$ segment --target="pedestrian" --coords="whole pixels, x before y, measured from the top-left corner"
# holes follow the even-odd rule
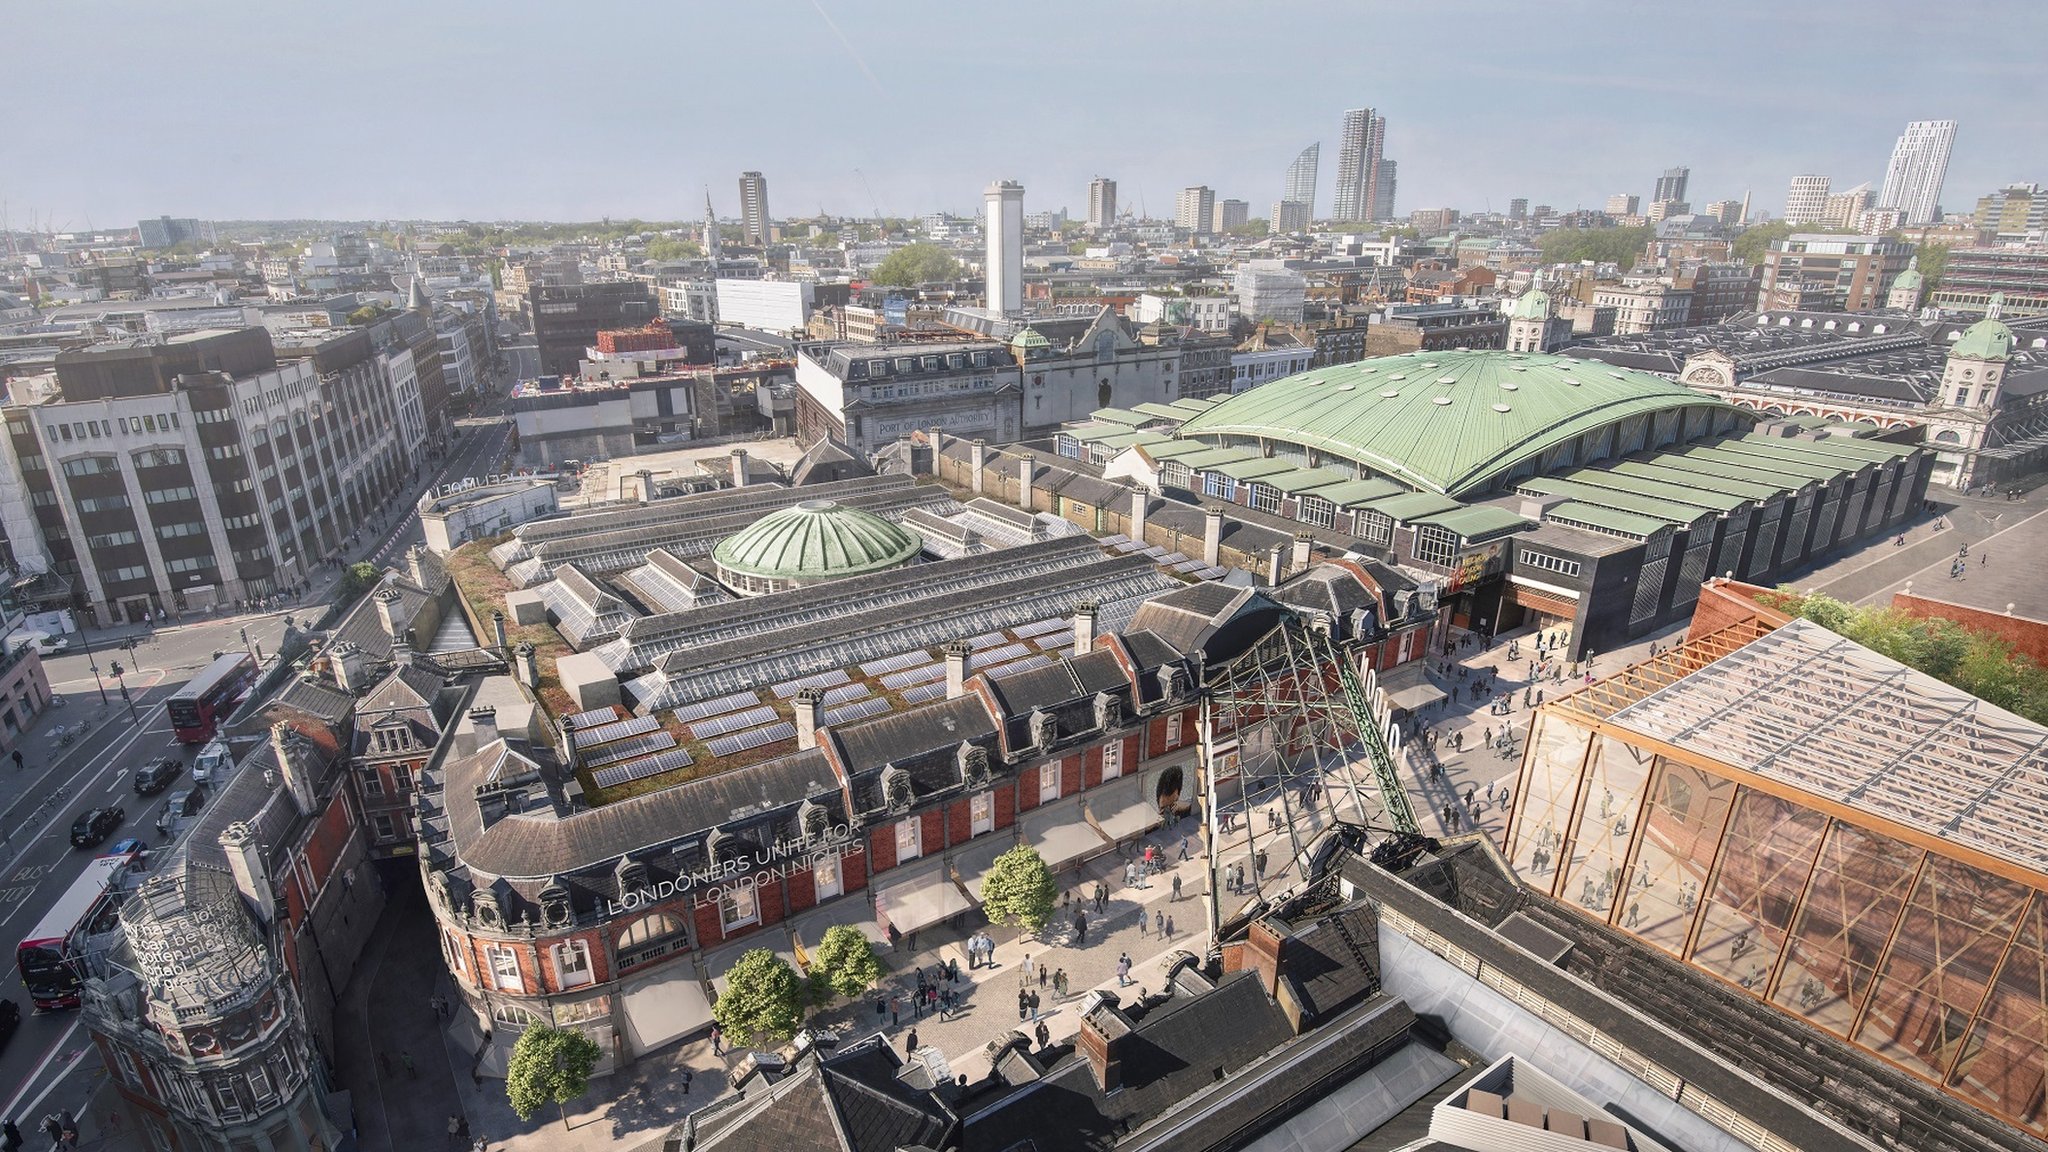
[[[947,978],[950,983],[957,983],[959,979],[959,969],[957,961],[957,957],[949,957],[946,963],[947,973]]]
[[[1131,966],[1129,955],[1125,953],[1120,955],[1116,965],[1116,972],[1119,987],[1127,987],[1130,982],[1128,976]]]
[[[4,1143],[4,1147],[8,1152],[12,1152],[22,1146],[23,1139],[18,1128],[12,1119],[0,1123],[0,1143]]]
[[[1125,873],[1125,883],[1127,887],[1132,887],[1136,885],[1137,881],[1137,862],[1135,860],[1127,862]]]
[[[1035,991],[1027,991],[1027,1001],[1031,1020],[1038,1020],[1040,1015],[1041,996]]]
[[[1172,916],[1168,915],[1165,919],[1165,934],[1166,938],[1171,939],[1175,933],[1175,924]]]
[[[447,1119],[446,1128],[449,1146],[453,1148],[460,1148],[460,1123],[456,1115],[451,1114]]]
[[[417,1071],[415,1063],[407,1050],[401,1050],[399,1056],[401,1063],[409,1077],[417,1078]]]
[[[683,1095],[689,1095],[694,1076],[693,1072],[686,1068],[680,1071],[680,1084]]]
[[[24,758],[21,750],[17,748],[11,752],[11,757],[17,770],[24,768]]]
[[[1165,934],[1165,915],[1163,910],[1156,910],[1154,914],[1154,924],[1155,932],[1159,937],[1163,939]]]
[[[1056,994],[1062,997],[1067,995],[1069,984],[1068,978],[1063,968],[1055,971],[1053,979],[1053,987]]]
[[[919,1046],[919,1039],[917,1030],[914,1026],[906,1035],[904,1041],[905,1057],[910,1058]]]
[[[891,1022],[891,1028],[900,1027],[900,1017],[901,999],[900,994],[893,992],[889,995],[888,1005]]]
[[[1107,901],[1109,897],[1109,892],[1106,882],[1098,881],[1096,888],[1096,904],[1098,913],[1105,911]]]
[[[1018,1012],[1020,1021],[1026,1020],[1028,1013],[1028,990],[1020,988],[1018,995]]]
[[[1051,1036],[1048,1025],[1042,1020],[1038,1023],[1035,1034],[1038,1045],[1042,1050],[1049,1046]]]
[[[1028,985],[1033,975],[1034,963],[1030,955],[1026,954],[1023,959],[1020,971],[1020,979],[1022,984]]]
[[[1180,840],[1178,857],[1180,862],[1185,862],[1190,859],[1189,844],[1189,836],[1183,835]],[[1176,887],[1178,887],[1178,881],[1176,881]]]
[[[1038,968],[1038,984],[1041,989],[1045,988],[1050,978],[1048,971],[1041,964]]]
[[[1183,882],[1180,876],[1177,873],[1172,880],[1172,891],[1171,900],[1177,902],[1181,899]]]
[[[1255,870],[1257,878],[1262,879],[1266,870],[1268,855],[1266,850],[1262,849],[1255,854]]]
[[[1084,912],[1076,910],[1073,922],[1077,947],[1085,945],[1087,933],[1087,921]]]
[[[1142,939],[1147,935],[1147,918],[1141,909],[1137,924]]]
[[[722,1029],[715,1023],[710,1035],[714,1057],[723,1057],[723,1044]]]

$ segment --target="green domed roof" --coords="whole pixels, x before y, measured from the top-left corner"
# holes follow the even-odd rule
[[[923,547],[919,536],[869,512],[823,500],[807,501],[770,513],[717,545],[712,556],[716,564],[726,570],[766,579],[812,582],[890,569],[912,560]]]
[[[1950,355],[1981,361],[2004,361],[2010,358],[2015,340],[2010,329],[1997,319],[1984,319],[1968,328],[1950,350]]]
[[[1050,341],[1031,327],[1027,326],[1020,331],[1011,339],[1010,346],[1014,349],[1039,348],[1047,348],[1051,347]]]
[[[1547,293],[1539,289],[1532,289],[1515,300],[1509,311],[1510,319],[1545,320],[1549,318],[1550,302]]]
[[[1917,268],[1917,254],[1909,260],[1908,268],[1904,270],[1892,281],[1892,288],[1908,288],[1917,291],[1923,286],[1923,277]]]
[[[1228,398],[1182,425],[1180,435],[1223,443],[1244,438],[1299,445],[1356,463],[1420,489],[1457,497],[1482,489],[1521,463],[1581,435],[1628,418],[1688,408],[1740,414],[1734,407],[1658,376],[1584,359],[1491,351],[1437,350],[1385,357],[1297,374]]]

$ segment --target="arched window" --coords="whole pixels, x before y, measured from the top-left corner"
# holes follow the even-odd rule
[[[1961,438],[1957,432],[1951,429],[1947,429],[1937,433],[1934,438],[1936,442],[1943,443],[1960,443]]]
[[[620,967],[630,967],[662,956],[673,950],[687,946],[687,928],[683,920],[669,913],[656,911],[633,922],[620,937],[617,949]]]

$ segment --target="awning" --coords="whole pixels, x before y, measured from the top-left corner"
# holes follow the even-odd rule
[[[895,928],[898,933],[907,934],[940,922],[969,909],[972,905],[953,881],[944,861],[933,861],[917,874],[876,889],[878,917]]]
[[[711,1024],[711,1003],[705,996],[695,960],[685,957],[661,965],[657,972],[621,983],[620,998],[627,1042],[638,1057]]]
[[[1413,711],[1446,698],[1446,694],[1427,679],[1425,660],[1416,660],[1376,673],[1378,687],[1385,691],[1389,705],[1397,710]]]
[[[1143,833],[1161,822],[1157,806],[1144,795],[1144,778],[1133,776],[1098,788],[1083,800],[1096,827],[1109,840],[1120,843]]]
[[[504,1079],[509,1065],[509,1058],[521,1032],[509,1027],[496,1027],[492,1033],[490,1041],[484,1050],[477,1065],[479,1075],[496,1079]]]
[[[732,966],[747,952],[764,948],[774,952],[794,968],[798,967],[797,957],[787,932],[780,924],[754,933],[703,956],[703,969],[712,986],[714,997],[723,995],[727,984],[726,975]]]
[[[799,949],[799,957],[813,953],[821,944],[826,931],[835,926],[850,925],[859,929],[885,955],[889,943],[887,933],[877,921],[874,903],[869,893],[861,891],[833,900],[817,910],[796,918],[789,922],[790,933]]]
[[[1044,811],[1027,814],[1022,823],[1023,839],[1037,850],[1048,866],[1055,869],[1102,851],[1106,846],[1102,836],[1084,819],[1078,803],[1067,802]]]
[[[964,848],[957,850],[952,857],[952,867],[960,885],[978,905],[981,880],[992,867],[996,858],[1017,845],[1014,827],[983,834]]]

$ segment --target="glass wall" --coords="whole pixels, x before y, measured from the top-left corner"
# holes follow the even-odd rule
[[[1553,714],[1538,713],[1526,751],[1524,765],[1516,791],[1516,814],[1512,825],[1509,854],[1524,882],[1548,892],[1555,892],[1564,830],[1569,825],[1581,779],[1581,769],[1593,734]]]
[[[1642,815],[1642,835],[1635,837],[1634,856],[1628,874],[1628,898],[1617,923],[1671,956],[1683,955],[1700,898],[1710,876],[1736,790],[1735,784],[1692,767],[1659,758]]]

